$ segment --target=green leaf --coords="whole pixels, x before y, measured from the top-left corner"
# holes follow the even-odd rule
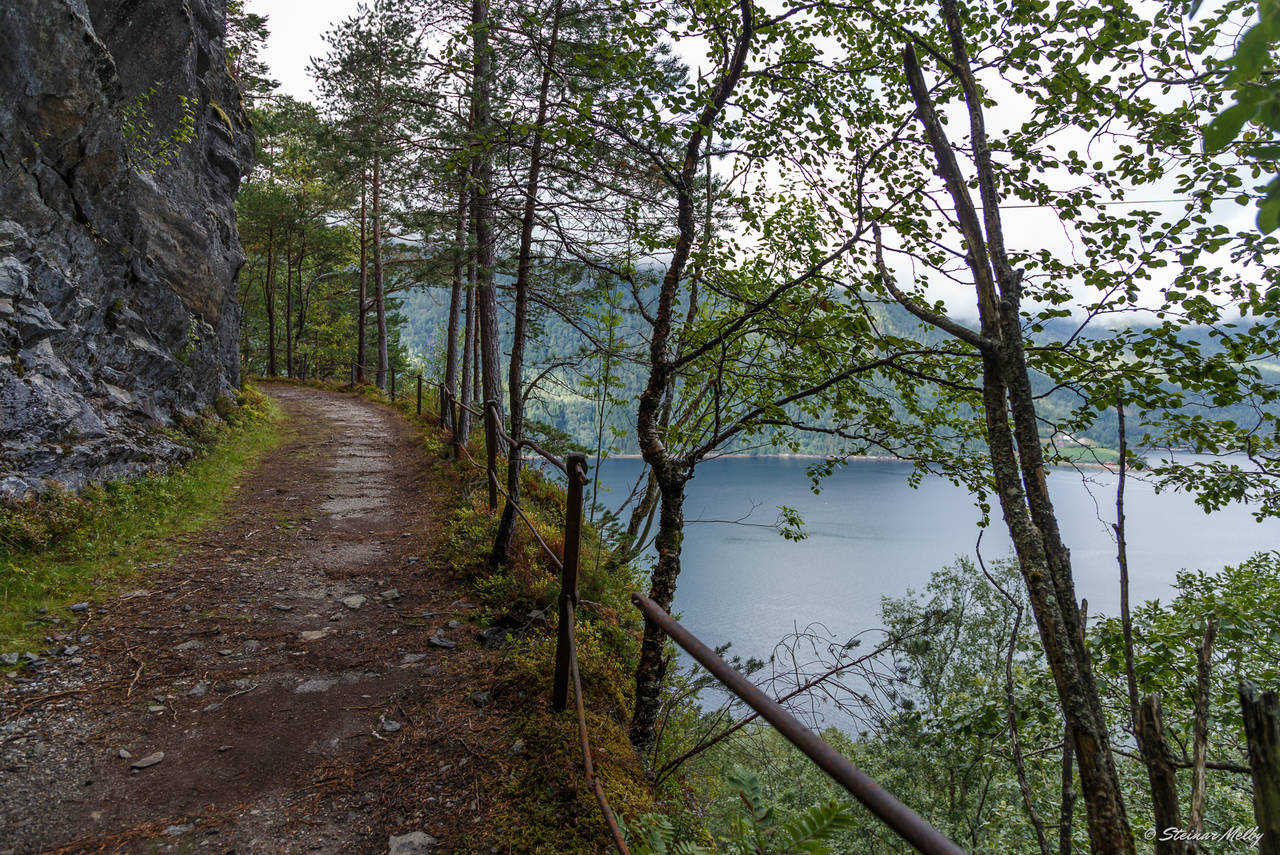
[[[1204,144],[1206,153],[1212,153],[1221,150],[1237,136],[1244,125],[1253,115],[1255,108],[1249,105],[1237,104],[1227,109],[1204,128]]]
[[[1263,234],[1267,234],[1275,230],[1280,223],[1280,195],[1271,195],[1260,205],[1257,220],[1258,228]]]
[[[1265,23],[1259,23],[1250,29],[1241,40],[1238,45],[1235,57],[1236,70],[1231,77],[1237,82],[1255,79],[1267,62],[1270,55],[1270,41],[1268,37],[1268,28]]]

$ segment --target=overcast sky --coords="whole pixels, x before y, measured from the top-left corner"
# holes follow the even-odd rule
[[[267,16],[270,33],[269,41],[262,57],[271,71],[271,76],[280,81],[281,92],[300,99],[313,100],[312,80],[307,71],[310,58],[328,52],[321,36],[336,23],[355,13],[359,0],[248,0],[247,6],[250,11]]]

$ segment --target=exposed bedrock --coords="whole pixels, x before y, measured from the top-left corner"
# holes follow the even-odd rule
[[[233,282],[243,259],[235,227],[233,198],[252,157],[252,138],[223,51],[225,28],[224,0],[4,0],[0,5],[0,495],[13,497],[57,481],[75,490],[88,482],[125,477],[173,464],[190,452],[164,428],[213,404],[237,387],[239,311]]]

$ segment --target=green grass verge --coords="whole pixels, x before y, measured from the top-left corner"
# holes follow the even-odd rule
[[[117,590],[140,575],[148,566],[165,560],[181,548],[175,536],[203,529],[219,514],[240,475],[281,439],[281,414],[273,401],[247,385],[234,406],[219,407],[220,419],[211,415],[192,420],[176,429],[180,440],[196,448],[193,460],[164,474],[92,486],[77,495],[59,491],[0,507],[0,651],[34,649],[51,626],[68,618],[62,608],[69,603],[93,599]]]

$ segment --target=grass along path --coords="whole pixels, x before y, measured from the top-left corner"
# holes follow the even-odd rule
[[[179,537],[202,530],[217,520],[241,475],[281,441],[281,411],[275,403],[252,387],[245,387],[239,406],[226,412],[226,421],[202,420],[192,424],[182,438],[198,448],[194,460],[166,474],[92,487],[79,496],[59,493],[0,509],[0,652],[33,648],[61,620],[65,606],[117,593],[184,547]]]

